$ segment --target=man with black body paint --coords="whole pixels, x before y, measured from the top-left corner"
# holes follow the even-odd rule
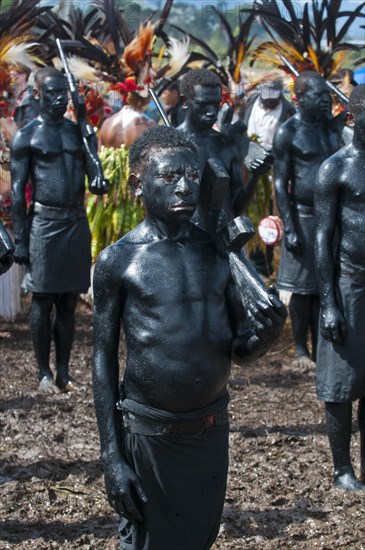
[[[213,129],[213,125],[216,123],[222,100],[222,85],[218,75],[206,69],[195,69],[189,71],[182,79],[180,87],[186,106],[186,119],[177,129],[183,131],[197,146],[199,151],[200,165],[201,171],[209,158],[216,158],[220,160],[225,168],[230,179],[228,192],[223,205],[228,220],[243,214],[252,198],[259,175],[267,171],[270,167],[261,159],[254,159],[248,168],[243,165],[235,140]],[[245,180],[246,169],[250,170],[249,177]]]
[[[321,308],[317,363],[317,393],[319,398],[325,402],[327,430],[334,463],[334,483],[336,487],[347,490],[365,490],[365,245],[365,84],[352,90],[348,107],[355,121],[353,140],[321,165],[315,197],[316,229],[315,250]],[[350,448],[352,417],[352,402],[359,399],[358,416],[360,436],[361,470],[359,481],[355,476],[350,456]]]
[[[236,292],[227,257],[219,252],[206,232],[189,221],[198,203],[200,172],[197,148],[181,133],[171,128],[157,127],[143,134],[130,149],[130,184],[136,195],[143,195],[147,214],[143,222],[120,240],[103,251],[97,260],[94,277],[94,328],[95,334],[93,380],[95,405],[99,428],[106,487],[109,501],[121,517],[121,549],[168,550],[209,550],[217,535],[224,502],[228,462],[227,382],[232,359],[241,365],[265,352],[281,331],[286,315],[285,308],[275,296],[270,311],[271,329],[256,331],[248,321],[244,305]],[[118,351],[121,323],[125,334],[127,357],[123,384],[120,392]]]
[[[304,72],[295,81],[295,91],[299,106],[299,112],[284,123],[276,132],[273,143],[274,165],[274,181],[277,205],[284,223],[285,238],[282,246],[277,285],[280,290],[292,292],[289,308],[295,345],[295,357],[297,366],[305,371],[315,362],[319,311],[318,288],[315,276],[314,261],[314,201],[315,185],[318,169],[323,161],[338,150],[341,146],[340,135],[332,117],[331,108],[331,98],[324,78],[316,72]],[[312,347],[312,362],[307,345],[307,336],[309,327],[311,331]]]
[[[13,218],[15,238],[14,258],[17,263],[26,264],[26,274],[23,283],[24,288],[32,292],[31,327],[33,343],[39,372],[39,391],[44,392],[54,392],[53,379],[50,367],[50,349],[53,331],[56,351],[56,386],[63,391],[75,390],[75,385],[70,378],[68,370],[74,331],[74,317],[78,293],[87,292],[90,282],[91,254],[91,237],[84,206],[85,176],[88,175],[90,191],[97,194],[105,193],[108,183],[103,179],[96,151],[96,138],[90,133],[88,150],[84,146],[79,126],[64,118],[68,100],[68,83],[62,72],[47,66],[36,73],[35,82],[39,85],[36,91],[39,95],[40,115],[15,133],[11,146],[11,170],[13,201]],[[33,214],[27,218],[25,188],[30,179],[33,191]],[[55,320],[52,325],[52,311],[54,305],[56,310]]]

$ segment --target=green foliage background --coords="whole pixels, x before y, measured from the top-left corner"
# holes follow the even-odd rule
[[[87,214],[92,236],[92,256],[94,261],[100,252],[109,245],[117,240],[141,222],[144,218],[144,208],[142,199],[133,197],[128,184],[129,169],[128,160],[128,150],[124,145],[117,149],[103,147],[99,154],[105,176],[109,181],[110,185],[108,193],[102,197],[89,194],[87,202]]]

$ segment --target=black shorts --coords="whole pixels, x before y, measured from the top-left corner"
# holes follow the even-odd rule
[[[365,396],[365,281],[359,282],[349,277],[338,277],[336,281],[337,301],[345,317],[347,328],[347,335],[345,341],[341,344],[334,343],[326,340],[319,334],[317,350],[316,366],[317,378],[317,394],[319,399],[328,402],[350,402]]]

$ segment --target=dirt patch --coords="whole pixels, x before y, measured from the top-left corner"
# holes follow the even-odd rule
[[[293,348],[288,325],[279,342],[263,359],[245,368],[233,367],[229,383],[231,427],[230,442],[230,471],[221,531],[213,549],[328,549],[365,549],[365,493],[343,493],[331,487],[332,466],[325,430],[323,408],[316,398],[314,373],[298,374],[291,365]],[[82,303],[78,308],[76,338],[72,356],[71,371],[76,380],[83,384],[82,390],[76,394],[38,395],[36,373],[28,324],[29,300],[24,300],[24,310],[15,323],[0,323],[1,403],[0,481],[1,485],[0,522],[0,549],[88,549],[113,550],[118,548],[117,519],[106,499],[99,453],[99,444],[91,391],[92,324],[90,309]],[[352,450],[355,467],[359,466],[359,439],[355,418]]]

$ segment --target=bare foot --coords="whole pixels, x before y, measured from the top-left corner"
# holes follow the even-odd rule
[[[335,475],[334,482],[334,486],[339,489],[353,491],[361,490],[365,490],[365,484],[361,481],[356,478],[353,473],[348,472],[341,475]]]
[[[67,393],[70,392],[75,392],[79,391],[82,387],[82,386],[73,380],[69,378],[68,379],[64,379],[58,375],[56,377],[56,384],[59,389],[59,391]]]
[[[76,392],[81,390],[82,388],[82,386],[78,383],[73,380],[69,380],[64,386],[62,391],[67,392]]]
[[[53,380],[50,378],[46,376],[44,376],[40,381],[38,388],[39,393],[44,393],[53,394],[58,392],[58,388],[53,384]]]
[[[305,355],[301,355],[294,358],[293,364],[300,372],[304,373],[309,372],[314,370],[315,366],[315,362]]]

